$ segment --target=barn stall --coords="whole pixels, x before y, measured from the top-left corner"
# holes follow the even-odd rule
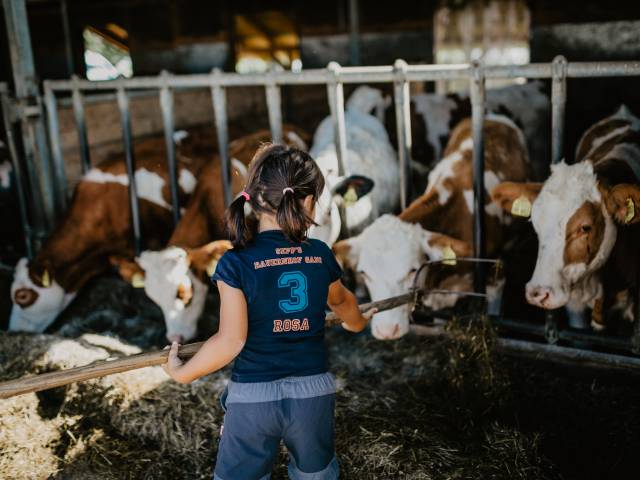
[[[634,402],[634,337],[630,332],[617,336],[567,328],[562,312],[485,315],[470,314],[486,306],[471,300],[452,312],[414,312],[413,335],[390,344],[363,337],[354,339],[333,331],[329,333],[332,361],[342,383],[338,441],[346,475],[355,478],[426,478],[443,476],[528,478],[588,476],[611,469],[625,475],[632,464],[633,434],[638,418]],[[229,73],[209,59],[210,72],[141,76],[160,57],[171,67],[171,54],[147,56],[135,77],[97,82],[81,79],[46,79],[30,93],[2,87],[8,148],[18,180],[17,194],[26,255],[35,253],[65,210],[78,177],[115,151],[122,150],[127,169],[134,248],[138,254],[146,242],[138,223],[139,203],[131,177],[140,158],[135,151],[136,141],[159,134],[166,151],[174,223],[178,221],[175,131],[192,125],[191,112],[216,137],[223,174],[219,187],[228,202],[231,197],[229,143],[230,122],[245,122],[245,131],[268,126],[275,141],[283,138],[283,118],[312,130],[327,112],[333,124],[338,162],[347,156],[344,102],[357,83],[381,87],[393,97],[394,124],[390,130],[397,147],[402,208],[412,200],[409,166],[412,156],[411,93],[437,82],[468,83],[473,127],[474,258],[484,259],[483,195],[483,121],[487,82],[532,77],[549,81],[551,102],[551,161],[572,156],[572,124],[565,108],[574,86],[598,77],[636,77],[640,72],[638,61],[568,61],[561,56],[528,65],[432,64],[434,57],[416,59],[428,64],[408,64],[401,60],[382,66],[341,66],[335,61],[326,68],[303,68],[299,72]],[[169,471],[189,479],[209,474],[221,415],[215,399],[227,377],[223,371],[187,389],[168,382],[156,368],[152,376],[143,370],[6,400],[8,413],[3,419],[4,471],[7,477],[60,475],[156,478]],[[125,356],[164,346],[162,314],[144,294],[113,275],[104,275],[89,282],[44,335],[3,333],[3,380]],[[328,39],[330,59],[359,65],[357,10],[350,15],[350,58],[345,58]],[[622,457],[591,458],[572,443],[581,437],[586,451],[602,447],[602,440],[621,430],[624,434],[605,449],[610,453],[622,447]],[[201,322],[202,339],[215,329],[217,306],[216,293],[209,293]],[[475,294],[484,295],[486,272],[482,262],[467,259],[475,266]],[[293,116],[296,93],[315,118],[305,121]],[[174,418],[166,407],[156,408],[165,396],[179,405],[187,418]],[[200,425],[202,409],[211,412],[208,425]],[[504,354],[535,359],[505,362]],[[15,101],[21,96],[38,99],[32,105]],[[451,318],[445,327],[433,323],[433,318]],[[598,370],[573,369],[565,364],[592,366]],[[368,63],[384,63],[384,56],[371,56]],[[538,34],[553,37],[552,26]],[[21,16],[6,4],[5,11]],[[514,263],[504,258],[505,270]],[[173,459],[160,461],[161,452]]]

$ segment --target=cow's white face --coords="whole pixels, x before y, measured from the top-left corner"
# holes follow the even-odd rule
[[[591,162],[581,162],[571,166],[561,163],[552,167],[552,174],[544,185],[533,205],[531,219],[539,240],[538,257],[533,275],[526,287],[526,295],[529,303],[547,309],[560,308],[568,303],[573,291],[581,290],[580,285],[603,265],[609,256],[615,242],[617,230],[611,217],[608,213]]]
[[[190,262],[186,250],[176,247],[170,247],[161,251],[143,251],[137,260],[139,265],[145,272],[144,288],[146,295],[161,308],[165,319],[168,340],[182,343],[194,337],[197,331],[197,321],[203,310],[208,287],[198,280],[190,271]]]
[[[76,293],[68,293],[53,279],[49,279],[50,284],[48,287],[36,285],[30,278],[28,268],[28,261],[25,257],[17,263],[11,288],[11,296],[13,303],[10,319],[9,330],[14,331],[43,332],[55,319],[70,302],[74,297]]]
[[[330,246],[338,239],[340,232],[341,221],[338,207],[326,185],[316,204],[314,218],[317,225],[312,225],[309,230],[309,237],[321,240]]]
[[[468,254],[466,243],[424,230],[420,225],[404,222],[392,215],[383,215],[367,228],[358,236],[337,243],[334,249],[338,257],[345,265],[353,268],[362,276],[373,301],[407,293],[413,285],[414,278],[419,268],[427,259],[440,260],[443,256],[443,249],[448,245],[464,254]],[[377,339],[396,339],[409,332],[410,305],[405,305],[376,314],[371,321],[371,332]]]

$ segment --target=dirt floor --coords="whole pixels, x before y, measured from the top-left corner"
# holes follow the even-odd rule
[[[467,322],[455,321],[448,326],[449,338],[406,337],[396,342],[379,342],[364,334],[352,335],[338,329],[328,331],[331,367],[338,380],[337,425],[337,449],[343,479],[533,479],[638,478],[640,441],[640,378],[604,372],[562,369],[551,365],[497,357],[492,351],[493,331],[480,321]],[[0,478],[5,479],[148,479],[164,478],[187,479],[211,478],[222,415],[217,399],[230,375],[228,368],[186,386],[170,382],[158,366],[45,392],[0,400]],[[66,311],[48,335],[0,334],[0,381],[26,374],[64,368],[163,346],[163,325],[159,310],[139,292],[113,277],[96,279]],[[202,326],[205,332],[215,328],[217,300],[211,293]],[[274,479],[286,478],[286,455],[283,450],[274,472]]]

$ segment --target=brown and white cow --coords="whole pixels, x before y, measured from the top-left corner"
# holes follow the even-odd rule
[[[10,319],[9,330],[43,331],[69,303],[88,280],[110,268],[109,255],[133,255],[133,235],[128,196],[128,179],[123,158],[115,157],[88,171],[76,186],[70,206],[63,219],[32,260],[21,259],[16,266],[10,294],[14,303]],[[151,248],[159,248],[165,244],[172,231],[172,218],[164,142],[152,139],[136,146],[136,166],[135,177],[139,200],[142,236]],[[178,162],[179,195],[183,202],[192,194],[196,186],[196,179],[204,159],[191,159],[180,155]]]
[[[553,309],[566,306],[571,316],[579,318],[587,307],[593,308],[592,325],[596,330],[604,327],[599,312],[605,311],[614,300],[616,291],[637,286],[640,263],[640,194],[640,120],[623,105],[616,113],[595,124],[585,132],[577,147],[575,164],[569,165],[563,162],[552,166],[551,176],[542,184],[504,183],[497,186],[492,193],[493,201],[509,212],[515,199],[526,198],[532,202],[531,220],[540,242],[535,270],[526,287],[527,302],[542,308]]]
[[[162,250],[146,250],[133,262],[123,259],[113,259],[114,263],[118,264],[122,277],[132,282],[134,273],[143,274],[145,293],[162,309],[167,329],[167,338],[171,341],[185,341],[193,338],[197,332],[197,322],[202,313],[209,287],[209,278],[212,274],[217,261],[231,245],[227,240],[219,240],[227,237],[224,222],[225,205],[221,187],[221,169],[219,160],[208,164],[201,172],[194,192],[181,219],[167,243],[168,247]],[[241,138],[229,143],[229,153],[233,160],[232,187],[233,194],[237,195],[242,189],[246,180],[247,166],[260,145],[271,140],[271,132],[264,130]],[[283,131],[285,143],[306,150],[309,136],[299,129],[286,125]]]
[[[470,119],[466,119],[454,129],[443,159],[432,170],[425,193],[413,202],[398,217],[384,216],[365,229],[360,235],[337,243],[333,246],[337,256],[361,274],[373,301],[407,292],[413,283],[416,270],[426,259],[441,260],[447,247],[458,255],[466,256],[471,253],[473,220],[472,136]],[[523,181],[529,178],[529,162],[525,141],[521,130],[510,120],[504,116],[488,115],[485,124],[485,186],[488,191],[504,179]],[[376,314],[371,323],[373,336],[382,339],[393,339],[403,335],[409,330],[409,309],[405,306]],[[485,213],[487,255],[494,258],[500,254],[505,240],[505,225],[510,220],[486,196]],[[461,275],[452,274],[442,280],[441,286],[458,291],[472,291],[471,274]],[[455,303],[456,297],[452,295],[433,295],[426,300],[430,306],[441,308]]]
[[[445,95],[432,93],[418,93],[411,96],[412,152],[412,167],[413,185],[416,192],[422,192],[429,172],[440,160],[454,128],[464,119],[471,115],[471,103],[468,94],[450,93]],[[503,115],[514,121],[522,130],[527,142],[528,150],[532,165],[533,179],[540,180],[546,177],[548,168],[549,136],[540,132],[549,132],[550,100],[542,82],[533,81],[525,84],[487,90],[487,112]],[[393,143],[397,145],[395,121],[395,113],[389,108],[386,118],[386,125]]]

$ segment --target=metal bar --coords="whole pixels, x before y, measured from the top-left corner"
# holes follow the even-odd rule
[[[297,72],[285,71],[273,73],[271,79],[263,74],[248,74],[226,73],[220,74],[218,81],[221,87],[244,86],[265,86],[272,81],[279,85],[295,85],[326,84],[332,79],[332,73],[326,69],[310,69]],[[640,76],[640,61],[627,61],[623,62],[573,62],[567,64],[567,78],[575,78],[619,76]],[[455,64],[453,65],[410,65],[407,69],[407,80],[411,82],[462,79],[469,78],[474,66],[467,64]],[[533,63],[524,65],[490,66],[484,67],[484,78],[552,78],[552,63]],[[395,77],[393,66],[373,66],[369,67],[340,67],[340,80],[343,84],[354,83],[392,83]],[[141,89],[160,88],[162,84],[160,77],[142,76],[128,79],[97,82],[82,80],[77,84],[82,91],[115,90],[121,80],[125,89]],[[168,86],[176,88],[194,88],[210,86],[210,74],[175,75]],[[49,82],[52,89],[69,91],[73,90],[73,82],[69,80],[53,80]]]
[[[55,203],[46,134],[39,97],[39,90],[32,50],[25,0],[3,0],[4,14],[13,75],[16,100],[15,110],[20,120],[23,152],[26,159],[25,164],[32,200],[31,207],[33,227],[32,238],[44,236],[54,223],[55,211]]]
[[[65,53],[67,64],[68,72],[71,76],[75,70],[74,65],[72,43],[70,31],[69,22],[68,7],[67,0],[60,0],[60,11],[63,28],[64,35],[65,49]]]
[[[117,89],[117,98],[120,114],[125,157],[126,168],[128,179],[128,187],[130,208],[132,219],[134,250],[136,255],[139,255],[141,251],[141,232],[139,208],[137,193],[137,187],[135,177],[135,164],[134,149],[132,139],[130,110],[129,107],[129,100],[123,87]]]
[[[552,163],[557,163],[562,159],[563,153],[564,126],[566,99],[566,84],[567,62],[565,57],[561,56],[556,56],[553,61],[552,94],[552,150],[551,159]]]
[[[46,82],[44,84],[44,98],[48,124],[50,146],[52,157],[53,169],[55,180],[56,198],[58,219],[63,213],[67,207],[68,189],[63,156],[60,139],[60,134],[58,121],[57,102],[55,94],[48,86]]]
[[[396,71],[397,77],[394,83],[394,98],[399,160],[400,180],[400,198],[401,208],[404,210],[409,203],[411,196],[411,152],[412,144],[410,110],[410,101],[409,82],[406,81],[406,74],[407,64],[402,60],[396,60],[394,67]]]
[[[83,96],[81,92],[80,82],[78,76],[73,74],[72,81],[74,84],[72,88],[72,97],[74,116],[78,138],[79,148],[81,159],[82,174],[87,172],[91,168],[89,147],[87,133],[83,100]]]
[[[283,143],[283,137],[282,115],[281,106],[281,94],[280,87],[273,82],[266,85],[265,89],[266,99],[268,109],[269,121],[272,139],[273,143]],[[271,78],[271,73],[267,75]]]
[[[30,260],[33,256],[32,229],[28,214],[28,206],[24,184],[24,175],[18,154],[13,131],[13,125],[11,121],[9,113],[10,107],[8,95],[5,90],[0,93],[0,107],[3,122],[6,133],[7,145],[15,174],[16,188],[18,203],[19,213],[23,228],[26,254]]]
[[[229,205],[233,199],[233,195],[231,183],[231,171],[229,153],[229,145],[226,102],[226,91],[220,84],[219,79],[222,74],[219,69],[215,69],[209,77],[209,83],[211,90],[215,124],[217,133],[219,154],[221,163],[221,177],[223,193],[223,197],[226,205]]]
[[[473,214],[474,226],[474,256],[481,258],[485,256],[484,213],[485,188],[484,181],[484,140],[483,136],[485,97],[485,81],[483,73],[483,68],[479,63],[475,63],[470,83],[470,93],[472,112],[473,165],[474,210]],[[486,287],[485,269],[483,263],[476,263],[475,268],[474,284],[476,293],[485,293]]]
[[[338,163],[338,175],[341,176],[347,174],[346,161],[347,151],[346,132],[344,102],[344,94],[343,85],[340,79],[341,66],[336,62],[330,62],[327,68],[332,74],[331,81],[327,83],[328,95],[329,103],[334,130],[334,141]]]
[[[174,227],[179,222],[180,218],[179,192],[178,190],[177,175],[176,148],[174,138],[174,112],[173,114],[174,101],[173,92],[168,85],[164,85],[160,90],[160,104],[162,115],[167,155],[167,163]],[[163,71],[161,75],[166,79],[170,78],[168,72]]]
[[[361,62],[360,35],[359,30],[359,9],[358,0],[349,0],[349,35],[350,65],[359,65]]]

